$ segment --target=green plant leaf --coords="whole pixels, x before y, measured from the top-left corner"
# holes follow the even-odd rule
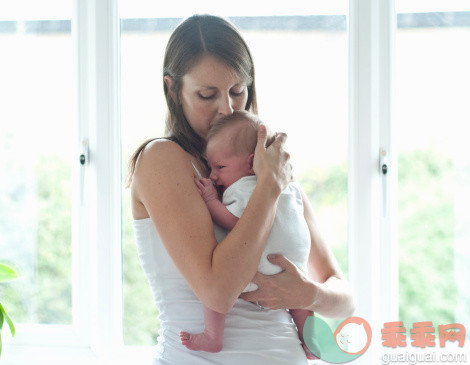
[[[3,312],[4,311],[0,310],[0,356],[1,358],[2,348],[2,343],[1,332],[3,324],[4,318]]]
[[[12,336],[14,336],[16,332],[15,326],[14,326],[13,322],[6,312],[2,304],[0,302],[0,313],[2,314],[2,318],[0,322],[2,322],[0,326],[0,331],[1,331],[3,324],[3,320],[7,320],[6,321],[10,329]]]
[[[13,280],[17,278],[19,276],[18,275],[14,269],[7,265],[3,264],[0,263],[0,282],[3,282]]]
[[[12,320],[10,318],[5,312],[4,314],[5,318],[9,326],[10,331],[13,337],[14,335],[15,337],[16,330]]]

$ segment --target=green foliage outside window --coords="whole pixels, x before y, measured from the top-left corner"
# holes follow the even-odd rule
[[[71,279],[72,273],[71,230],[71,170],[70,163],[61,156],[55,155],[39,155],[35,170],[37,202],[31,205],[31,209],[37,209],[36,215],[37,219],[35,235],[36,249],[35,267],[21,268],[22,277],[15,282],[4,286],[0,293],[8,304],[12,316],[17,322],[32,323],[61,324],[72,324],[72,294]],[[16,199],[14,192],[8,198],[10,211],[19,211],[15,205]]]
[[[399,184],[400,184],[398,201],[399,207],[399,289],[400,310],[399,317],[407,329],[412,328],[412,322],[431,321],[436,329],[438,325],[454,323],[458,296],[456,281],[454,274],[454,239],[456,220],[454,211],[455,201],[455,171],[452,160],[432,150],[419,150],[400,155],[398,163]]]

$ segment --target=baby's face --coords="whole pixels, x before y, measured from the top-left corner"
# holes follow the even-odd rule
[[[224,191],[231,185],[242,177],[252,175],[254,175],[250,161],[250,154],[242,155],[235,153],[234,148],[229,144],[225,138],[217,136],[208,142],[206,149],[206,154],[209,166],[211,170],[210,178],[218,188]]]

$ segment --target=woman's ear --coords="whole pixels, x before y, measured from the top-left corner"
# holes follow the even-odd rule
[[[250,154],[248,157],[248,162],[250,166],[250,168],[249,172],[251,175],[255,175],[255,173],[253,169],[254,155],[255,154]]]
[[[164,76],[164,81],[166,85],[171,97],[176,104],[177,102],[177,101],[175,97],[174,90],[173,91],[174,82],[172,77],[168,75]]]

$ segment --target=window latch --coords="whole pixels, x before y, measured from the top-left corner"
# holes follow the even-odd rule
[[[388,179],[389,181],[388,175],[390,167],[389,162],[387,150],[381,149],[380,153],[379,166],[379,171],[381,175],[382,183],[382,209],[384,218],[387,214],[388,210],[388,199],[389,195],[388,188]]]
[[[86,164],[88,161],[88,140],[86,139],[85,138],[82,142],[82,146],[81,153],[79,157],[79,161],[82,166]]]
[[[79,157],[79,162],[81,166],[80,171],[80,205],[83,205],[84,194],[85,184],[85,167],[87,163],[88,165],[89,159],[89,144],[87,139],[83,139],[81,145],[81,153]]]

